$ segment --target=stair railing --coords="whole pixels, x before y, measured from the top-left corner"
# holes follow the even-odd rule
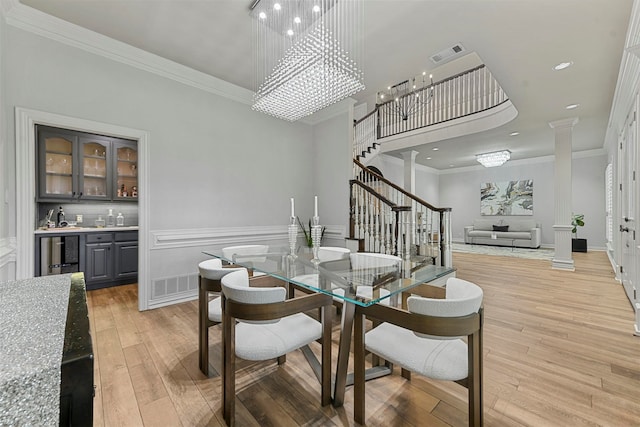
[[[416,90],[401,98],[418,99],[430,99],[428,103],[421,104],[406,117],[398,112],[394,100],[376,105],[373,111],[354,123],[353,148],[353,158],[359,160],[374,148],[379,139],[415,130],[484,111],[498,106],[508,101],[508,97],[486,66],[482,65],[448,78],[421,89]]]
[[[353,148],[353,158],[358,159],[375,146],[377,137],[377,131],[378,117],[377,110],[374,110],[354,123]]]
[[[508,97],[490,71],[484,64],[468,70],[407,94],[397,101],[392,100],[376,105],[378,120],[377,139],[383,138],[422,128],[484,111],[508,101]],[[418,104],[410,115],[399,114],[396,102],[401,105],[405,102],[414,102],[417,99],[430,101]]]
[[[437,208],[394,184],[354,159],[354,165],[360,171],[350,183],[350,238],[363,239],[366,251],[392,254],[400,256],[406,259],[415,254],[432,257],[437,265],[452,266],[450,208]]]

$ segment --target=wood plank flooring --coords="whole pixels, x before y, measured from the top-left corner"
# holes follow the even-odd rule
[[[574,255],[577,272],[551,270],[549,261],[454,253],[454,264],[458,270],[458,277],[475,282],[483,288],[486,321],[484,327],[484,410],[485,426],[640,426],[640,337],[633,336],[633,312],[621,285],[616,282],[606,255],[602,251]],[[220,377],[206,378],[198,368],[197,305],[195,301],[144,312],[137,311],[137,286],[129,285],[89,291],[89,311],[94,343],[96,395],[94,405],[96,426],[223,426],[220,395]],[[237,377],[237,426],[353,426],[353,392],[348,388],[343,408],[320,407],[320,386],[301,353],[295,352],[287,356],[287,363],[279,369],[275,363],[239,363]],[[466,389],[454,383],[429,381],[414,374],[409,383],[397,373],[367,383],[366,420],[368,426],[466,426]],[[210,359],[215,370],[220,368],[220,328],[212,327],[210,333]],[[338,323],[334,327],[334,359],[337,353]]]

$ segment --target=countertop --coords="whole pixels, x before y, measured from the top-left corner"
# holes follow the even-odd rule
[[[0,425],[57,425],[59,420],[61,367],[65,329],[71,282],[71,275],[57,275],[0,283],[0,341],[2,345],[0,352]]]
[[[68,227],[58,228],[38,229],[33,232],[37,235],[50,234],[57,234],[61,233],[65,234],[76,233],[86,233],[103,232],[126,231],[136,231],[140,228],[137,226],[116,226],[112,227],[104,227],[100,228],[96,227]]]

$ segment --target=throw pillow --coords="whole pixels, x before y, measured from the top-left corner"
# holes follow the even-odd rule
[[[498,225],[493,225],[493,231],[504,232],[508,232],[508,230],[509,226],[507,225],[502,226]]]

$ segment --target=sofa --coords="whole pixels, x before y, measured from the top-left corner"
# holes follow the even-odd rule
[[[515,247],[536,248],[540,247],[541,237],[541,227],[532,219],[510,218],[504,218],[500,219],[478,219],[474,220],[473,225],[464,227],[464,241],[468,244],[479,244],[503,246]]]

